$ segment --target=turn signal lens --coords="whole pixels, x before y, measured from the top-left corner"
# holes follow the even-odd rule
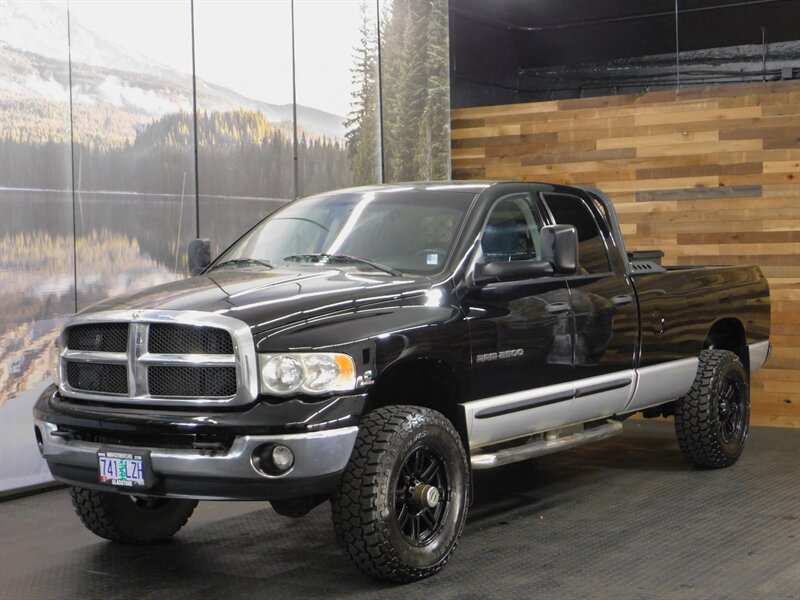
[[[293,393],[320,394],[338,391],[350,391],[355,389],[355,367],[352,357],[338,353],[293,353],[291,354],[260,354],[261,389],[263,394],[284,395]]]

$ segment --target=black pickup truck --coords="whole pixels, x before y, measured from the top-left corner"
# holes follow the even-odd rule
[[[99,303],[69,320],[60,336],[55,384],[43,392],[34,409],[36,439],[54,477],[71,486],[71,498],[83,523],[98,536],[124,543],[160,542],[180,530],[200,499],[268,500],[281,515],[300,516],[329,498],[336,536],[360,570],[380,578],[403,582],[431,575],[443,567],[456,545],[467,517],[473,470],[491,468],[619,434],[627,417],[673,415],[679,446],[691,464],[709,468],[727,467],[737,461],[749,432],[749,376],[769,357],[770,302],[767,282],[757,267],[664,267],[645,255],[627,254],[612,203],[597,189],[530,183],[435,182],[366,187],[331,192],[293,201],[260,222],[212,262],[203,259],[203,241],[195,243],[197,276]]]

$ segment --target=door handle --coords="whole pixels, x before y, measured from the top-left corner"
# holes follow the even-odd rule
[[[570,305],[565,302],[556,302],[547,304],[545,308],[548,313],[555,314],[567,312],[570,310]]]
[[[616,306],[626,305],[633,302],[633,297],[630,295],[617,295],[612,298],[612,303]]]

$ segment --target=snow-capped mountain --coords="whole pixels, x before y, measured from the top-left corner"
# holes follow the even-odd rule
[[[0,0],[0,19],[2,23],[0,40],[17,49],[61,60],[67,57],[68,50],[66,42],[68,30],[66,2],[21,2],[10,0]],[[174,76],[175,71],[148,56],[122,47],[110,39],[83,26],[80,20],[73,14],[69,20],[69,36],[73,57],[80,57],[80,62],[97,66],[113,65],[116,69],[141,73],[148,73],[169,77]]]
[[[76,108],[88,110],[95,107],[125,114],[125,122],[143,123],[172,112],[192,110],[192,73],[185,73],[163,64],[143,54],[132,51],[86,27],[73,14],[69,23],[70,48],[67,44],[67,11],[64,3],[31,2],[22,3],[6,0],[0,0],[0,112],[10,102],[23,103],[27,100],[65,102],[69,100],[69,51],[72,56],[72,100]],[[228,88],[197,78],[197,110],[208,111],[252,110],[262,112],[270,122],[287,130],[291,128],[292,104],[273,104],[246,97]],[[298,127],[309,136],[343,139],[345,134],[344,117],[302,105],[297,105]]]

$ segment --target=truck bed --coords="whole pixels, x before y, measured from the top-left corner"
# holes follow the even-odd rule
[[[769,338],[770,307],[768,283],[758,267],[748,266],[689,266],[665,267],[655,265],[648,269],[633,267],[648,263],[634,262],[631,266],[632,279],[640,307],[640,341],[638,367],[646,366],[698,355],[707,334],[715,323],[728,319],[746,324],[746,344],[752,344]]]

